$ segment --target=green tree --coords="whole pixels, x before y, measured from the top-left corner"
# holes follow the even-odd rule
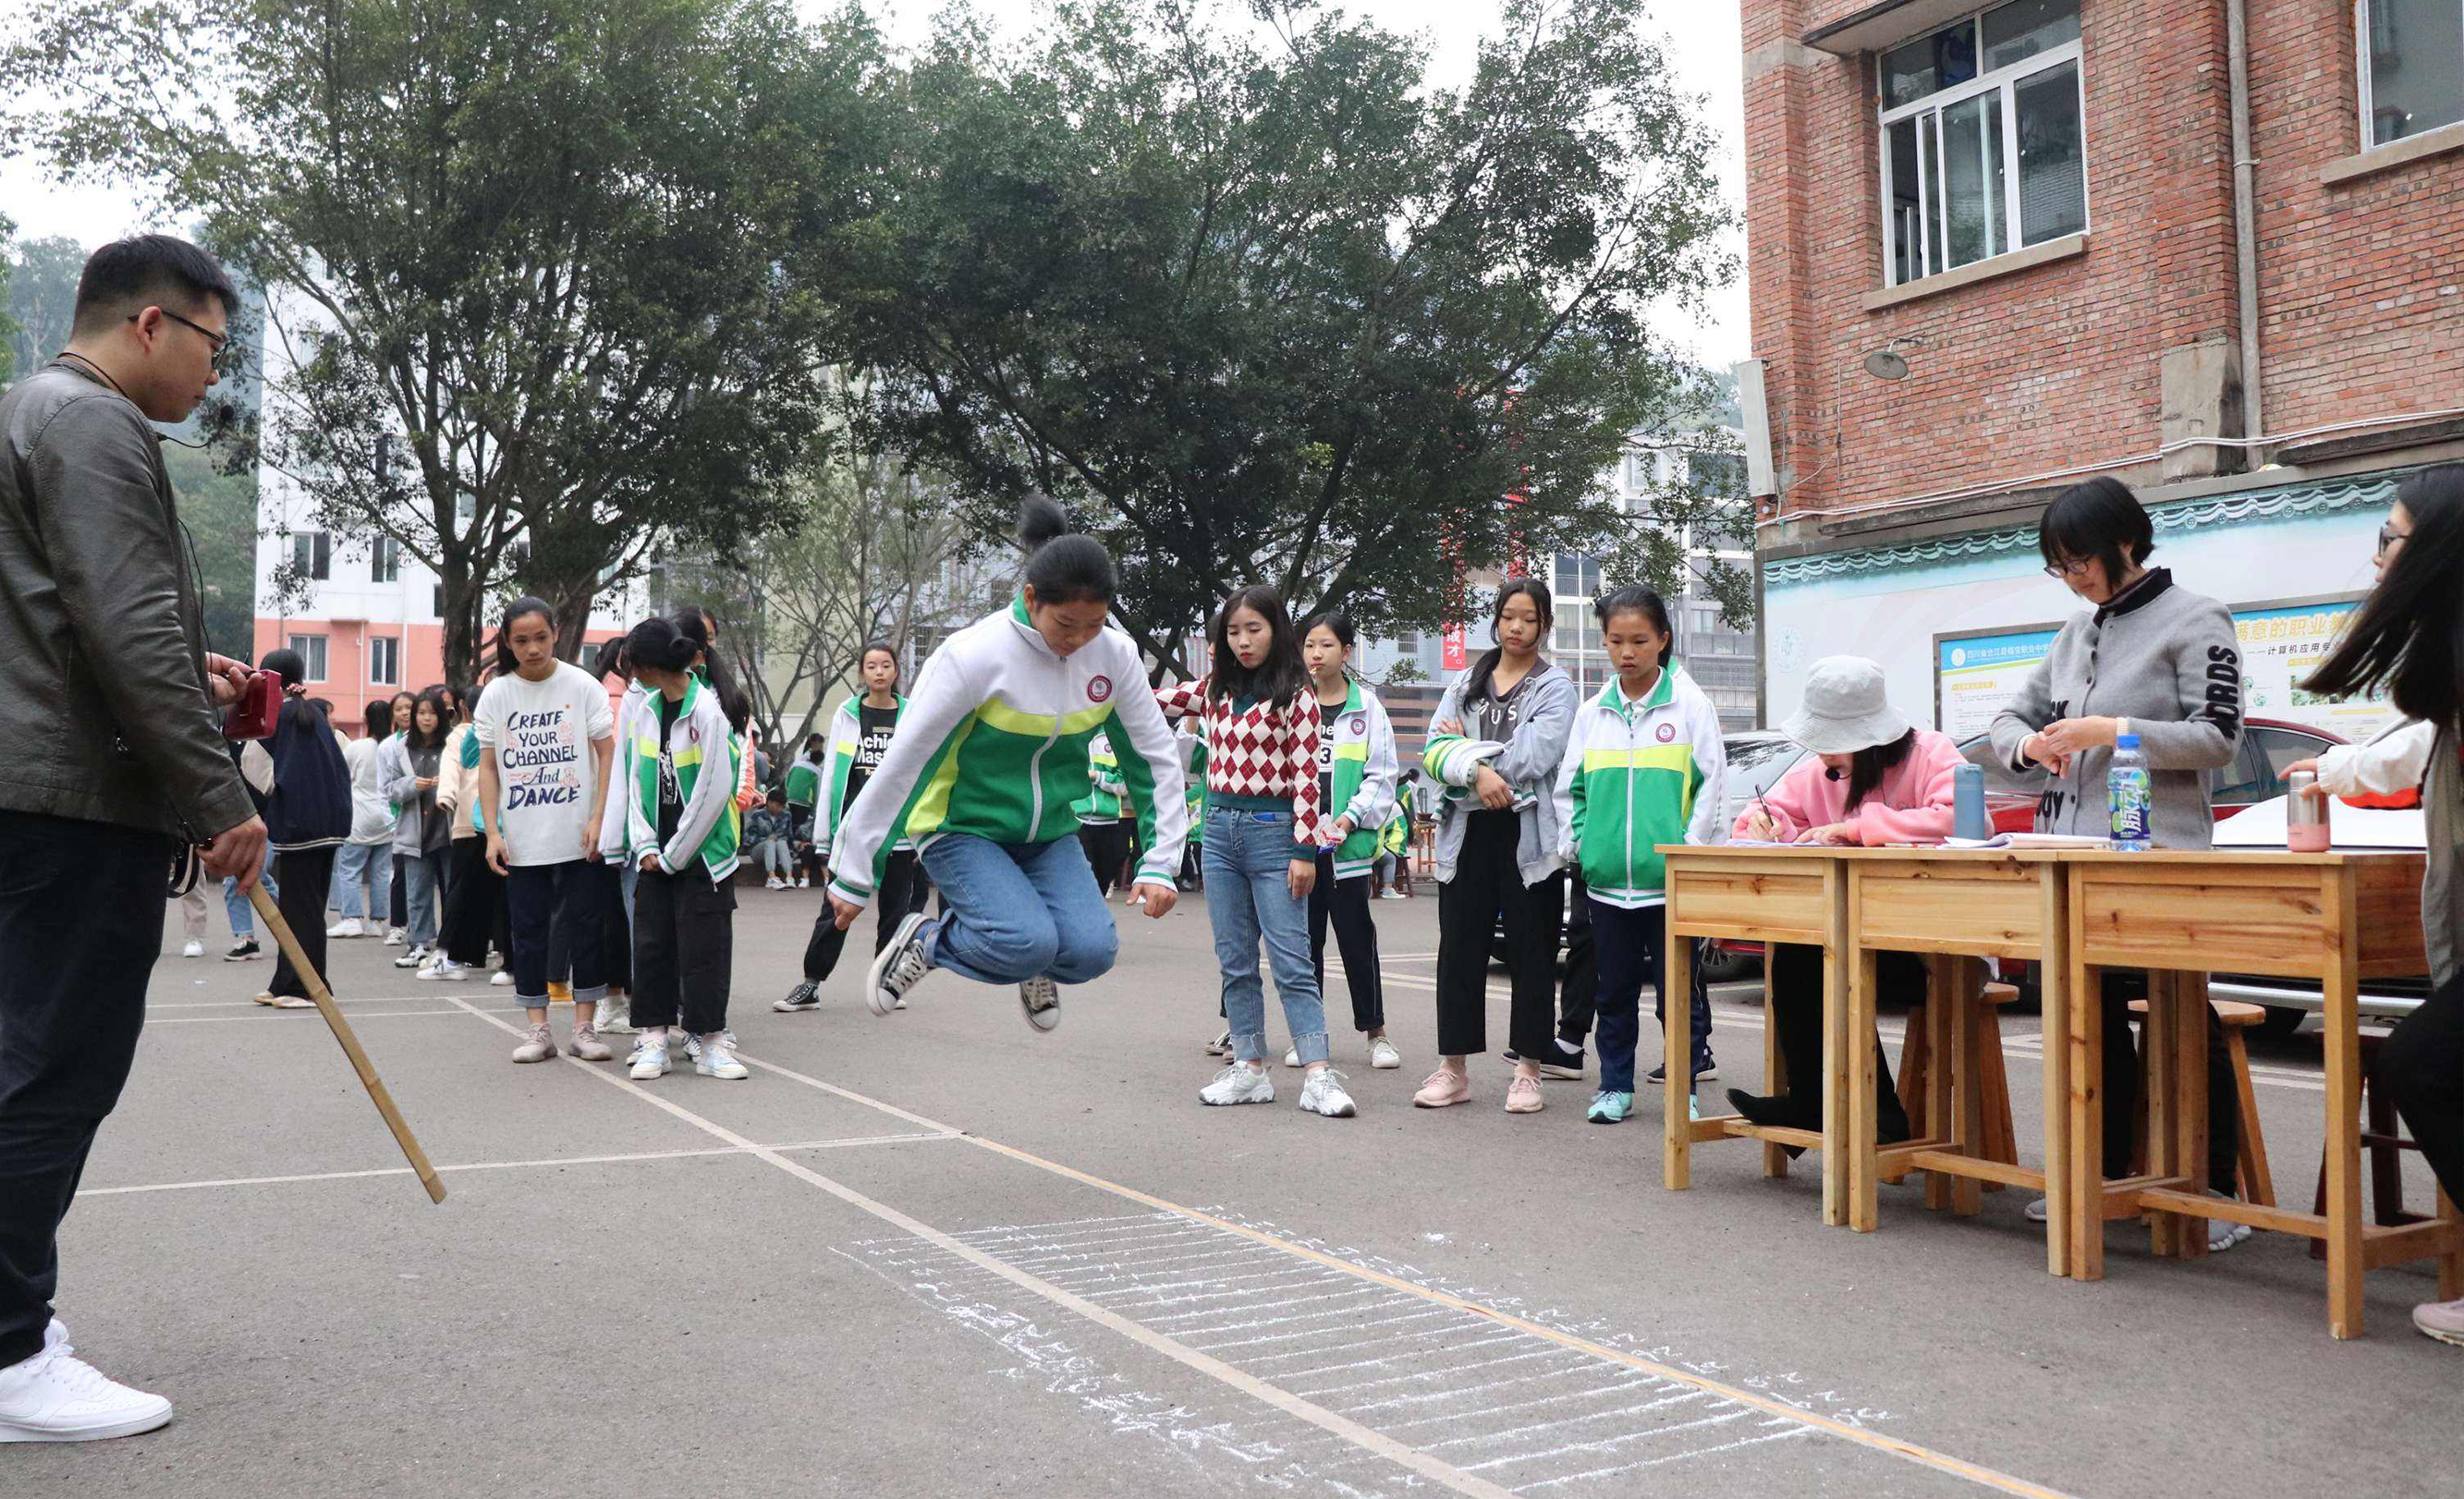
[[[254,658],[255,547],[257,537],[257,481],[253,471],[230,472],[208,452],[167,443],[162,449],[183,519],[194,543],[204,597],[204,620],[209,649],[242,659]]]
[[[1713,140],[1640,28],[1640,0],[1509,0],[1466,88],[1429,90],[1419,43],[1307,5],[1261,5],[1278,30],[1271,49],[1174,0],[1089,0],[1057,5],[1032,43],[1006,53],[959,17],[915,61],[890,146],[899,194],[881,233],[845,248],[851,337],[887,378],[869,414],[874,443],[925,455],[956,475],[980,532],[1002,530],[1018,492],[1038,487],[1066,498],[1122,562],[1125,620],[1157,656],[1177,662],[1181,640],[1233,585],[1266,580],[1296,603],[1339,602],[1372,629],[1434,626],[1463,611],[1459,567],[1601,543],[1620,526],[1603,481],[1630,431],[1662,422],[1687,389],[1682,360],[1647,326],[1646,308],[1695,297],[1730,272],[1714,240],[1730,219],[1712,173]]]
[[[14,373],[19,362],[16,346],[21,331],[10,309],[11,259],[0,255],[0,387],[14,380]],[[0,214],[0,246],[5,246],[14,233],[15,223],[5,214]]]
[[[73,319],[76,290],[87,252],[76,238],[55,235],[24,239],[15,246],[7,270],[6,318],[15,325],[9,339],[19,373],[32,373],[67,344]]]
[[[264,462],[325,529],[363,542],[389,536],[442,578],[448,670],[475,662],[486,603],[511,584],[548,598],[574,650],[592,598],[671,541],[732,550],[790,518],[782,483],[817,424],[824,396],[823,306],[780,270],[781,247],[821,241],[863,209],[845,147],[880,55],[860,16],[807,32],[783,0],[158,0],[123,7],[39,0],[0,59],[13,77],[46,77],[60,108],[18,107],[0,144],[36,151],[60,170],[156,187],[175,212],[202,214],[215,247],[268,289],[267,384],[262,423],[231,450],[233,463]],[[213,86],[160,91],[165,74]]]

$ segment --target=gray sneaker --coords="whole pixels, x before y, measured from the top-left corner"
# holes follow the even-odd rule
[[[907,916],[872,963],[868,975],[866,997],[869,1008],[876,1017],[890,1014],[932,968],[926,941],[919,936],[927,918],[919,912]]]
[[[2413,1310],[2412,1318],[2415,1328],[2425,1335],[2453,1346],[2464,1347],[2464,1299],[2420,1304]]]
[[[577,1024],[573,1029],[568,1049],[572,1056],[584,1061],[599,1062],[612,1059],[612,1049],[598,1038],[595,1025]]]
[[[1221,1070],[1199,1094],[1200,1101],[1210,1107],[1256,1103],[1272,1103],[1276,1094],[1266,1068],[1235,1062]]]
[[[1039,976],[1023,981],[1019,986],[1020,999],[1028,1024],[1040,1032],[1050,1032],[1061,1023],[1061,1009],[1056,981],[1048,976]]]
[[[535,1063],[554,1059],[560,1052],[546,1024],[542,1023],[532,1027],[524,1041],[512,1052],[512,1060],[517,1063]]]
[[[1331,1117],[1351,1117],[1357,1112],[1354,1103],[1344,1087],[1342,1074],[1330,1066],[1309,1070],[1298,1103],[1300,1110]]]

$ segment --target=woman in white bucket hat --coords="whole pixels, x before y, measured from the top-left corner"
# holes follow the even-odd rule
[[[1782,727],[1811,753],[1738,817],[1733,835],[1742,840],[1866,846],[1939,842],[1952,831],[1953,774],[1962,758],[1952,740],[1936,731],[1915,728],[1889,701],[1881,667],[1865,657],[1833,656],[1815,662],[1808,674],[1801,708]],[[1791,1090],[1762,1096],[1730,1088],[1727,1094],[1738,1111],[1757,1124],[1819,1129],[1823,1052],[1821,1025],[1822,956],[1818,946],[1774,943],[1770,956],[1773,1017]],[[1909,1127],[1883,1059],[1877,1055],[1878,1128],[1884,1142],[1908,1138]],[[1877,962],[1880,986],[1921,989],[1925,978],[1915,955],[1883,952]]]

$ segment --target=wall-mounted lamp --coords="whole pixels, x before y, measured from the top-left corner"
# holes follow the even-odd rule
[[[1905,378],[1910,372],[1909,365],[1898,351],[1903,348],[1920,348],[1925,343],[1923,337],[1895,338],[1881,348],[1867,355],[1861,364],[1869,376],[1887,381],[1898,381]]]

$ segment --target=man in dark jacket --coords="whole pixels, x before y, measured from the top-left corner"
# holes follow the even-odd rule
[[[0,398],[0,697],[10,708],[0,726],[0,838],[14,872],[0,888],[0,1441],[77,1441],[151,1430],[171,1419],[168,1400],[109,1381],[74,1356],[50,1303],[57,1283],[55,1238],[101,1120],[113,1110],[133,1060],[150,969],[161,949],[165,882],[181,847],[200,844],[206,873],[254,884],[267,834],[222,743],[213,709],[235,699],[251,674],[245,665],[205,651],[200,602],[153,423],[185,420],[217,380],[214,363],[237,302],[231,284],[210,255],[173,238],[147,235],[103,247],[84,266],[68,349]]]

